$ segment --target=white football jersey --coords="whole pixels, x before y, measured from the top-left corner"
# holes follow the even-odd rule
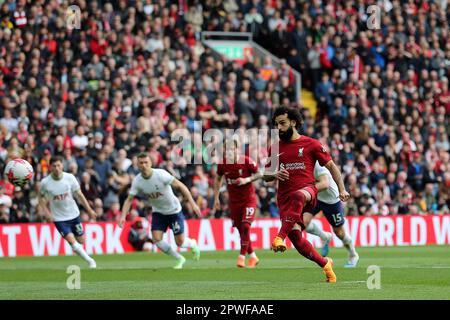
[[[147,196],[152,207],[153,211],[165,215],[171,215],[180,212],[182,208],[180,202],[173,192],[171,185],[175,178],[165,170],[161,169],[153,169],[153,172],[150,178],[146,179],[139,173],[133,180],[131,188],[129,192],[130,195],[135,196],[139,194],[143,194]]]
[[[330,204],[334,204],[340,201],[338,187],[336,183],[333,179],[331,174],[327,168],[325,167],[319,166],[321,165],[317,162],[315,163],[314,174],[315,178],[317,181],[319,177],[323,175],[327,175],[329,180],[329,188],[318,193],[318,197],[317,195],[318,200],[322,201],[322,202]]]
[[[75,176],[69,173],[63,172],[62,178],[58,180],[52,178],[51,174],[44,178],[41,182],[41,194],[50,201],[50,210],[53,216],[53,221],[65,221],[77,218],[80,214],[80,212],[76,202],[73,196],[74,192],[80,189],[80,185]]]

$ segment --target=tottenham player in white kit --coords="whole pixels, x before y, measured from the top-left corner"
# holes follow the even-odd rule
[[[196,240],[184,236],[184,216],[180,202],[173,192],[172,187],[179,190],[192,207],[197,216],[201,217],[201,212],[198,206],[193,199],[187,187],[181,182],[166,171],[167,170],[152,168],[151,159],[147,153],[140,153],[138,156],[138,165],[140,172],[133,180],[129,194],[123,206],[119,226],[122,227],[125,222],[126,215],[129,213],[132,201],[135,196],[139,194],[147,195],[152,208],[152,239],[156,246],[163,252],[175,258],[177,262],[174,268],[178,270],[182,268],[186,260],[183,256],[176,251],[166,242],[162,240],[164,234],[169,226],[172,229],[177,246],[183,248],[190,248],[194,255],[194,260],[198,260],[200,256],[200,252]]]
[[[50,159],[51,173],[41,181],[41,185],[39,197],[39,207],[52,217],[55,225],[62,236],[71,246],[74,252],[75,252],[88,263],[90,268],[96,268],[96,262],[86,252],[83,247],[85,240],[84,230],[80,218],[80,212],[73,195],[78,199],[87,211],[91,218],[95,218],[96,214],[81,191],[80,186],[75,176],[69,173],[63,172],[63,159],[57,156]],[[48,212],[48,203],[50,207],[50,212]]]
[[[355,249],[352,239],[345,231],[343,226],[345,222],[342,202],[340,201],[338,188],[327,168],[320,166],[316,161],[314,172],[317,187],[319,192],[317,205],[311,213],[303,213],[303,220],[308,233],[316,235],[320,237],[324,243],[321,254],[325,257],[328,253],[329,249],[329,243],[332,237],[331,233],[323,231],[314,224],[310,222],[316,214],[322,211],[327,220],[333,228],[334,232],[343,243],[349,254],[347,263],[344,267],[354,267],[358,264],[359,256]]]

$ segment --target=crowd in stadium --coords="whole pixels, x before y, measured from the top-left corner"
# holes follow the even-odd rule
[[[64,20],[68,1],[46,1],[4,0],[0,7],[0,169],[2,173],[8,160],[18,157],[28,160],[36,170],[34,180],[22,189],[11,184],[3,176],[0,182],[0,223],[49,221],[50,217],[36,209],[40,180],[48,174],[50,157],[58,155],[64,156],[64,170],[78,176],[82,191],[98,215],[97,221],[117,221],[132,178],[138,172],[136,154],[148,150],[154,167],[165,168],[189,187],[205,218],[227,216],[227,192],[222,193],[222,211],[213,211],[213,182],[216,172],[216,165],[196,165],[172,162],[170,155],[176,144],[170,141],[170,135],[176,129],[187,128],[196,139],[202,139],[202,132],[209,128],[271,128],[271,111],[280,104],[301,108],[305,119],[302,133],[318,139],[330,148],[333,158],[342,170],[351,199],[346,204],[346,215],[382,215],[450,212],[450,148],[449,137],[450,93],[448,80],[450,76],[450,9],[445,1],[381,1],[381,30],[368,27],[367,1],[238,0],[172,1],[161,0],[77,1],[82,17],[79,31],[68,29]],[[253,32],[256,41],[286,62],[281,68],[275,68],[269,80],[261,76],[260,67],[249,61],[245,65],[217,58],[200,40],[201,30]],[[296,100],[289,69],[293,67],[301,73],[303,86],[314,93],[318,106],[316,118]],[[258,181],[257,186],[259,217],[276,217],[275,186]],[[132,215],[147,216],[150,212],[144,200],[135,200]],[[183,211],[188,219],[193,217],[192,209],[186,206]],[[205,152],[205,144],[201,150],[191,149],[192,154]],[[271,60],[266,58],[264,68],[270,67]]]

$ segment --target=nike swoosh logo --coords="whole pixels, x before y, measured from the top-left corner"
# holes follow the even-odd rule
[[[270,158],[269,156],[266,160],[266,165],[270,163],[271,161],[272,155]],[[279,153],[275,156],[277,157],[282,156],[280,155],[284,154],[284,152],[280,153]]]

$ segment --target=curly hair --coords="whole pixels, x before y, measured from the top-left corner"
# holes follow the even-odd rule
[[[299,130],[303,124],[303,118],[299,110],[294,108],[283,106],[279,106],[281,107],[276,108],[273,114],[272,119],[272,125],[275,125],[275,120],[278,116],[286,114],[289,120],[294,120],[296,123],[296,129]]]

